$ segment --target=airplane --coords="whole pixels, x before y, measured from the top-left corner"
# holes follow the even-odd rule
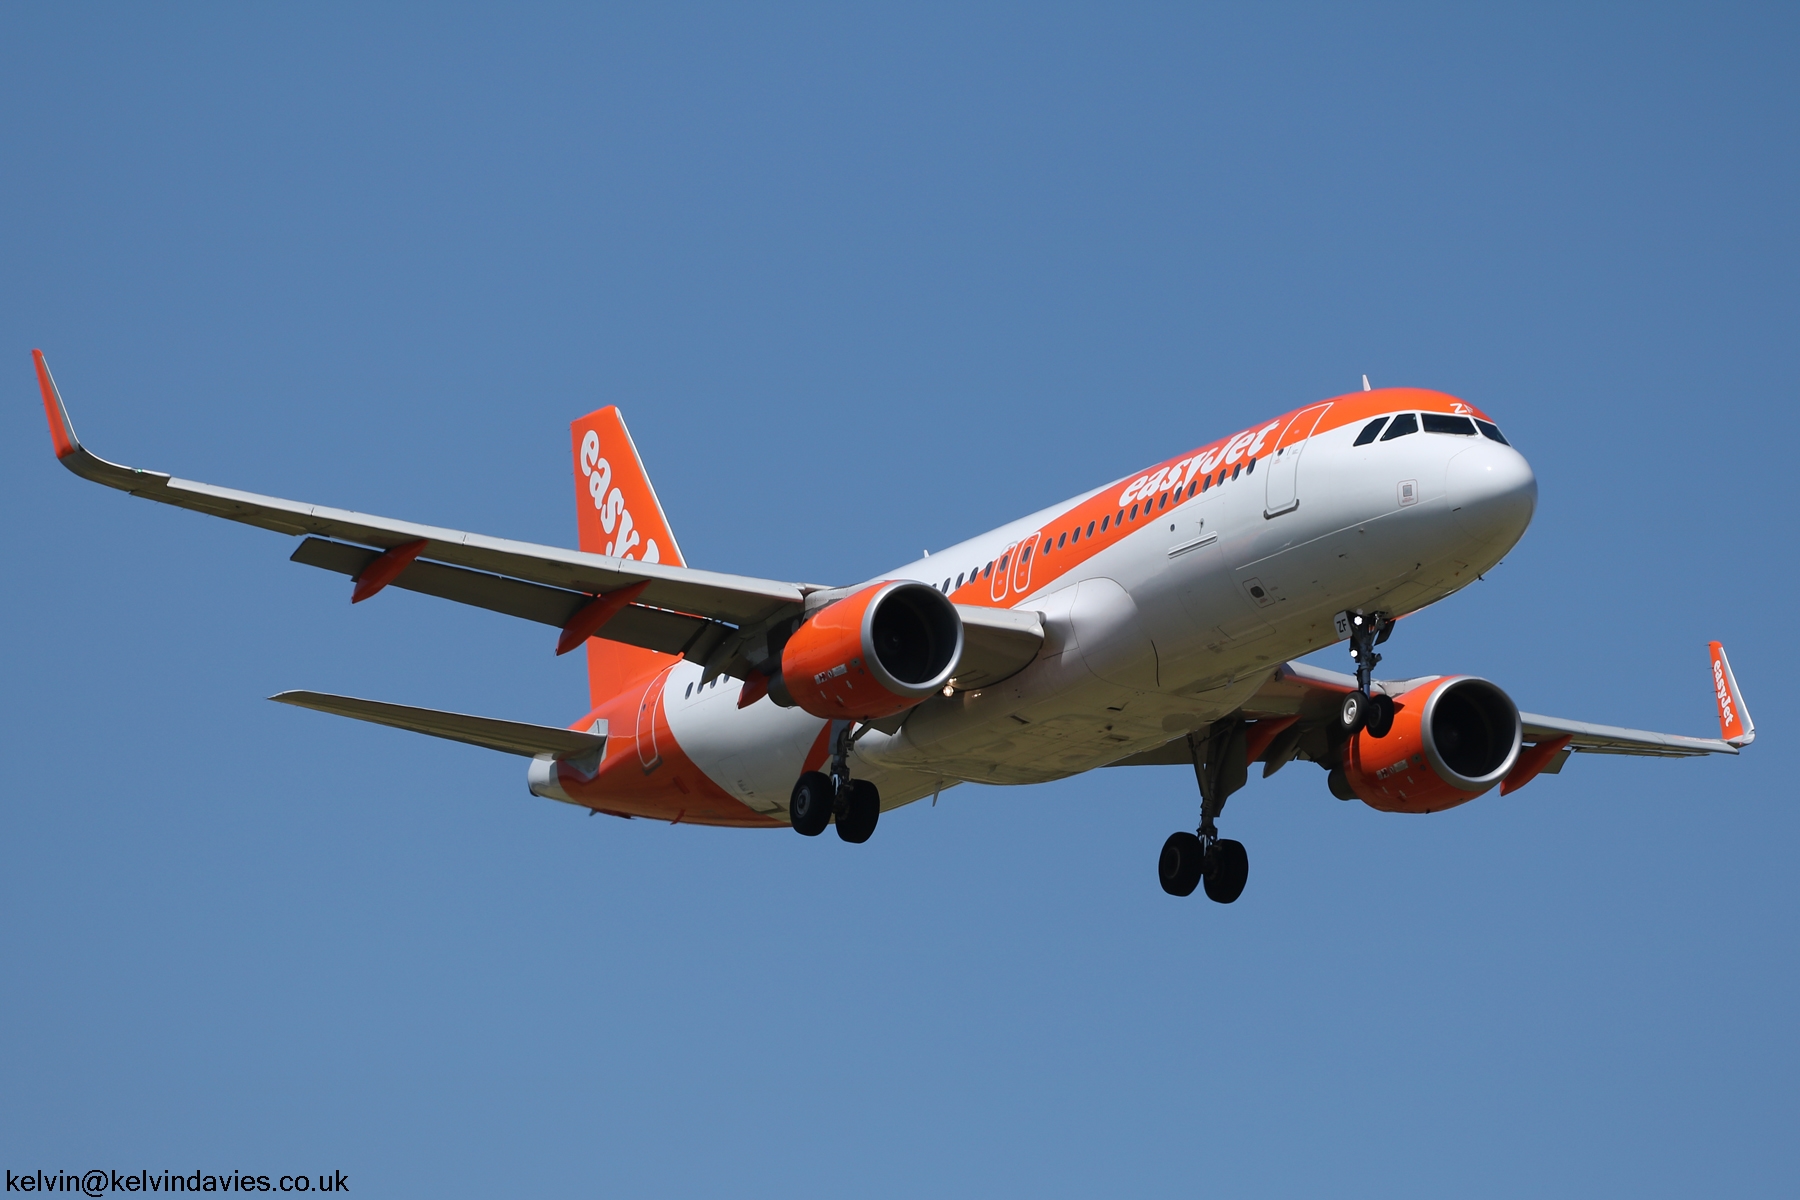
[[[586,649],[590,709],[565,729],[311,691],[284,691],[270,700],[525,756],[530,793],[617,817],[748,828],[784,827],[866,843],[884,813],[966,782],[1022,786],[1104,767],[1181,763],[1194,768],[1200,797],[1198,827],[1169,836],[1158,858],[1158,881],[1167,893],[1234,903],[1249,878],[1246,848],[1218,832],[1222,811],[1257,762],[1266,778],[1296,759],[1324,768],[1328,793],[1388,813],[1433,813],[1561,771],[1572,753],[1678,757],[1739,753],[1755,729],[1722,644],[1709,643],[1720,738],[1687,737],[1523,713],[1497,683],[1458,673],[1379,681],[1373,673],[1398,620],[1456,593],[1496,564],[1522,538],[1537,505],[1534,472],[1487,412],[1439,390],[1369,387],[1281,414],[861,582],[834,587],[725,574],[688,567],[618,408],[608,405],[571,423],[579,550],[542,546],[232,490],[109,463],[81,445],[41,351],[32,352],[56,457],[77,476],[136,496],[302,538],[291,561],[351,577],[353,605],[392,586],[554,626],[557,654]],[[1347,641],[1352,673],[1332,672],[1295,659]]]

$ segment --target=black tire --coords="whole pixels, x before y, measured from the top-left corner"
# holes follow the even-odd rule
[[[865,780],[853,780],[848,786],[846,811],[837,824],[838,835],[843,841],[858,844],[866,842],[874,832],[880,816],[880,797],[876,786]]]
[[[1369,715],[1370,697],[1359,689],[1344,695],[1336,716],[1336,727],[1340,735],[1345,738],[1352,736],[1362,729]]]
[[[1194,833],[1178,832],[1166,839],[1158,864],[1159,879],[1163,890],[1172,896],[1185,897],[1191,895],[1200,883],[1204,868],[1204,848],[1199,838]]]
[[[790,820],[795,830],[805,836],[813,837],[822,833],[831,820],[834,800],[832,783],[829,777],[819,771],[805,772],[796,783],[790,798]]]
[[[1385,694],[1377,694],[1370,698],[1367,715],[1364,721],[1364,729],[1370,737],[1377,739],[1385,738],[1391,730],[1395,716],[1395,705],[1393,699]]]
[[[1330,792],[1338,799],[1344,801],[1350,801],[1358,798],[1348,781],[1346,774],[1342,766],[1329,770],[1327,781]]]
[[[1205,892],[1209,899],[1222,904],[1230,904],[1240,897],[1247,882],[1248,872],[1247,852],[1241,842],[1223,838],[1215,844],[1209,869],[1204,878]]]

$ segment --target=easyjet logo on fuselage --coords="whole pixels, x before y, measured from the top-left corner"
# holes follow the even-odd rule
[[[1128,521],[1136,521],[1140,504],[1148,512],[1164,491],[1172,502],[1187,497],[1199,478],[1220,471],[1218,484],[1245,461],[1296,450],[1300,444],[1345,426],[1398,410],[1452,412],[1486,420],[1486,413],[1446,394],[1419,389],[1398,388],[1342,395],[1308,408],[1286,413],[1131,479],[1113,502],[1117,515],[1107,513],[1105,493],[1090,498],[1054,518],[1055,525],[1070,517],[1088,517],[1086,531],[1043,529],[1021,541],[1007,543],[999,557],[971,573],[967,583],[943,584],[960,604],[1004,603],[1009,595],[1029,593],[1035,567],[1040,587],[1060,577],[1102,547],[1125,537]],[[1315,413],[1311,429],[1301,429],[1294,423]]]
[[[1130,483],[1120,495],[1117,506],[1122,509],[1144,496],[1153,496],[1166,488],[1183,488],[1199,474],[1208,474],[1221,465],[1230,465],[1248,456],[1254,457],[1260,454],[1268,435],[1282,426],[1282,419],[1277,419],[1258,429],[1243,432],[1205,451],[1139,477]]]
[[[603,550],[606,555],[652,563],[660,562],[660,552],[654,537],[648,540],[640,557],[631,552],[641,541],[641,531],[635,527],[635,522],[621,489],[613,485],[613,469],[609,461],[601,456],[600,438],[596,431],[590,429],[584,433],[579,459],[581,471],[588,481],[588,490],[604,531],[610,539]]]

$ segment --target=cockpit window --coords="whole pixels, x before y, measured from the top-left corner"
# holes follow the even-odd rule
[[[1476,430],[1473,421],[1467,417],[1455,415],[1426,412],[1422,416],[1424,432],[1475,436]]]
[[[1489,439],[1504,445],[1510,445],[1495,424],[1477,419],[1476,423],[1483,435]]]
[[[1386,441],[1417,432],[1419,427],[1414,413],[1401,413],[1395,417],[1386,432],[1382,435],[1381,440]]]
[[[1385,415],[1368,423],[1361,431],[1353,443],[1357,447],[1373,442],[1388,419]]]

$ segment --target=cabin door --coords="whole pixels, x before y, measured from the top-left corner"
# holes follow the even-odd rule
[[[1298,508],[1297,475],[1300,457],[1307,441],[1332,403],[1328,402],[1302,410],[1293,417],[1280,435],[1273,453],[1265,463],[1267,473],[1265,518],[1272,518]]]

